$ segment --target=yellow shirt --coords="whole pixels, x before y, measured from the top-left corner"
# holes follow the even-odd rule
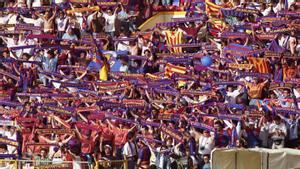
[[[262,92],[263,89],[266,83],[252,84],[254,83],[246,83],[246,85],[248,88],[248,94],[251,99],[257,99],[261,98]]]
[[[99,77],[101,81],[107,81],[108,79],[108,69],[106,64],[103,64],[103,65],[99,72]]]

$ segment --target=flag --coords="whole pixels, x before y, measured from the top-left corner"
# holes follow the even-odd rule
[[[278,44],[276,41],[277,40],[271,40],[273,41],[269,44],[268,49],[271,51],[278,53],[283,53],[285,49],[279,45]]]
[[[249,57],[248,59],[250,63],[254,65],[254,68],[258,71],[256,72],[263,73],[269,73],[269,65],[266,59],[265,58],[261,58]]]
[[[222,8],[229,8],[233,7],[233,4],[230,2],[227,3],[221,6],[222,5],[218,5],[212,2],[210,1],[212,0],[205,0],[206,8],[206,12],[208,16],[217,16],[219,15]]]
[[[178,66],[168,63],[167,62],[165,69],[165,75],[169,77],[171,77],[173,73],[185,74],[187,70],[187,69],[186,67]]]
[[[211,23],[211,28],[209,30],[211,34],[215,37],[218,37],[219,36],[219,32],[225,28],[227,27],[226,23],[222,20],[218,18],[212,18],[208,21]]]
[[[167,45],[173,45],[182,44],[182,42],[183,32],[181,31],[166,31],[165,33],[166,37],[165,35]],[[172,47],[168,49],[171,51],[169,52],[174,53],[182,53],[182,48],[180,47]]]
[[[159,79],[160,77],[154,74],[148,73],[147,72],[145,76],[148,78],[155,79]]]
[[[216,16],[218,15],[222,7],[214,3],[213,3],[209,0],[205,0],[206,6],[206,11],[207,15],[211,15]]]

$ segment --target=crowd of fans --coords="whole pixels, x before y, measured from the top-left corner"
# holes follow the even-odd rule
[[[300,19],[299,2],[291,0],[272,0],[264,2],[233,0],[235,1],[152,0],[120,1],[66,0],[15,0],[0,1],[1,52],[0,57],[0,127],[0,158],[11,159],[34,160],[30,165],[23,162],[23,168],[32,166],[81,169],[82,168],[124,168],[123,163],[112,163],[111,160],[128,160],[128,169],[167,168],[191,168],[210,169],[210,155],[214,148],[253,148],[258,147],[274,149],[299,147],[299,101],[300,96],[299,35]],[[172,22],[158,23],[148,30],[138,30],[139,26],[158,10],[177,10],[186,11],[185,17],[180,19],[172,18]],[[13,168],[11,163],[3,161],[0,165],[4,168]]]

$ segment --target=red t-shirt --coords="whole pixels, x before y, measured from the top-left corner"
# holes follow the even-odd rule
[[[114,133],[110,131],[110,129],[108,127],[102,126],[102,128],[103,132],[102,130],[103,141],[109,141],[113,142],[114,138]]]
[[[117,128],[113,130],[114,136],[114,140],[115,146],[119,147],[120,146],[124,145],[126,141],[127,133],[128,135],[128,130],[124,129],[126,130],[122,129],[117,129]]]
[[[82,153],[87,153],[85,154],[90,153],[91,153],[94,148],[94,143],[93,138],[89,138],[83,137],[85,138],[81,139],[81,149]]]

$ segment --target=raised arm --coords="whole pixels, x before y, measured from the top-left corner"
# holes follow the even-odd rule
[[[49,20],[53,20],[56,16],[57,11],[57,7],[55,7],[54,12]]]
[[[81,141],[83,138],[77,126],[75,124],[75,131]]]
[[[58,142],[54,140],[51,140],[43,136],[39,136],[39,139],[41,139],[45,141],[49,144],[54,144]]]

